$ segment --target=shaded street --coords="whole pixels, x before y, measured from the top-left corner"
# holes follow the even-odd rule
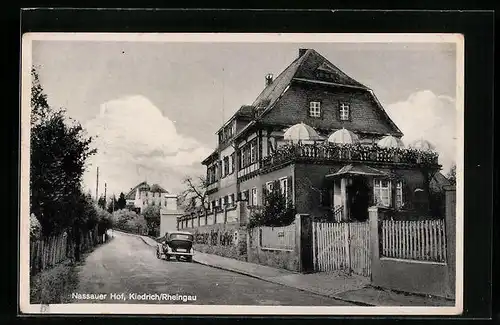
[[[196,301],[183,302],[191,304],[244,305],[285,305],[320,306],[349,305],[348,303],[271,283],[250,277],[194,263],[160,260],[156,258],[154,248],[145,244],[139,237],[122,233],[114,232],[114,238],[109,242],[99,247],[87,257],[84,265],[79,267],[79,286],[72,301],[82,303],[168,303],[184,303],[180,301],[166,300],[140,300],[138,296],[143,294],[167,294],[173,296],[177,294],[196,296]],[[102,294],[101,299],[78,299],[76,294]],[[111,298],[112,293],[119,295]],[[136,292],[137,296],[129,295]]]

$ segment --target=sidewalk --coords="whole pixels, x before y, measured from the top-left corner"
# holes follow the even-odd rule
[[[370,279],[361,276],[353,275],[348,275],[342,272],[321,273],[303,274],[253,263],[246,262],[196,251],[193,258],[194,262],[216,268],[222,269],[233,272],[256,278],[269,282],[274,283],[328,297],[364,306],[453,306],[455,302],[442,298],[417,295],[396,292],[377,288],[370,286]],[[157,243],[154,239],[146,236],[139,236],[148,246],[156,247]]]
[[[240,261],[215,255],[196,252],[194,256],[194,261],[198,263],[242,274],[270,282],[325,296],[359,305],[368,306],[453,306],[455,302],[442,298],[416,295],[396,292],[377,288],[370,286],[370,279],[361,276],[353,275],[348,275],[342,272],[302,274],[290,271],[257,264]]]

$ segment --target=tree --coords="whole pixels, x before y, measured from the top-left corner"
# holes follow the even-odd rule
[[[453,165],[450,170],[447,174],[446,176],[448,180],[449,180],[452,185],[456,185],[456,164],[453,164]]]
[[[87,159],[97,151],[91,148],[92,138],[85,136],[83,127],[77,122],[66,118],[64,109],[54,109],[49,106],[47,98],[40,83],[37,71],[33,67],[32,72],[31,103],[30,184],[30,212],[36,215],[41,225],[43,236],[58,233],[74,226],[77,231],[80,227],[79,223],[84,223],[81,216],[75,213],[75,208],[83,204],[82,199],[81,182]]]
[[[149,235],[157,237],[159,236],[160,226],[160,207],[158,206],[147,206],[144,210],[142,214],[145,220]]]
[[[113,213],[115,211],[120,210],[123,208],[119,208],[118,205],[118,201],[117,201],[115,196],[113,195],[112,199],[110,201],[107,206],[107,210],[109,213]]]
[[[121,192],[117,201],[117,209],[124,209],[126,206],[126,201],[125,194],[122,192]]]
[[[181,194],[179,198],[180,204],[182,208],[186,211],[193,211],[197,208],[201,208],[206,216],[208,209],[207,194],[206,196],[207,181],[203,176],[199,176],[195,179],[189,176],[182,181],[186,188]]]
[[[103,208],[101,209],[106,209],[106,199],[103,195],[99,197],[98,202],[98,207]]]
[[[274,227],[290,225],[295,219],[295,215],[296,211],[291,201],[286,198],[279,190],[274,190],[269,192],[264,193],[265,199],[265,203],[261,210],[252,211],[249,221],[248,226],[250,228],[261,226],[272,226]]]

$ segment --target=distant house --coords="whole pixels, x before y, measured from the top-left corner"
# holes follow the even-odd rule
[[[368,220],[368,206],[375,205],[396,209],[417,209],[426,212],[429,208],[429,190],[430,182],[441,168],[436,151],[405,146],[401,140],[403,134],[386,112],[371,89],[350,77],[313,49],[300,49],[297,58],[275,78],[270,74],[265,77],[265,87],[252,104],[242,106],[217,132],[219,145],[202,163],[207,169],[209,213],[220,210],[240,200],[247,201],[250,206],[264,204],[264,192],[278,190],[294,203],[298,212],[316,215],[327,215],[334,220]]]
[[[137,211],[139,213],[143,211],[145,207],[149,206],[153,206],[166,207],[169,202],[168,199],[173,197],[176,198],[176,195],[171,194],[166,190],[157,184],[150,185],[145,181],[140,183],[129,191],[125,197],[126,199],[127,206],[129,209]],[[175,201],[176,206],[177,204]]]

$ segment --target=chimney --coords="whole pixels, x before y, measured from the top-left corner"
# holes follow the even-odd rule
[[[266,75],[265,79],[266,83],[265,82],[266,87],[270,85],[273,81],[273,74],[270,73]]]
[[[308,49],[304,49],[303,48],[299,49],[299,58],[305,54]]]

